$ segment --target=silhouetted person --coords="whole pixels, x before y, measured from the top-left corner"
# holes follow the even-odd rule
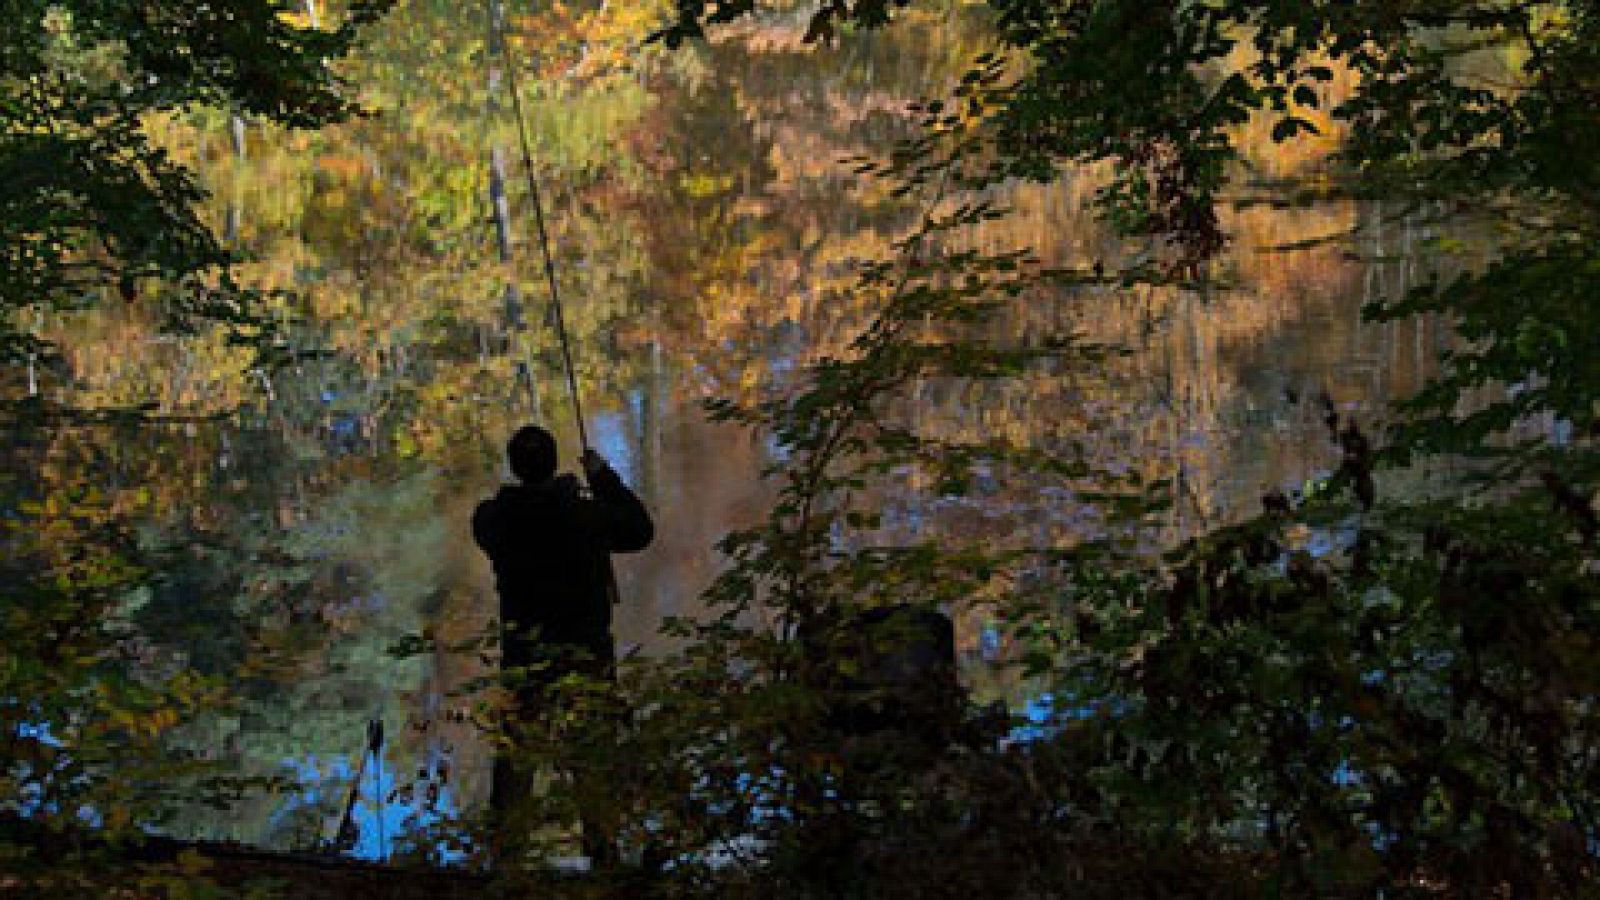
[[[575,475],[557,475],[557,447],[551,433],[535,425],[519,429],[507,444],[510,468],[520,483],[503,486],[496,495],[480,504],[473,517],[474,538],[490,559],[496,578],[502,628],[502,667],[529,670],[517,687],[513,723],[524,724],[537,720],[547,686],[564,675],[576,672],[603,679],[611,676],[614,658],[611,627],[612,583],[609,555],[643,550],[653,539],[654,524],[641,502],[599,454],[587,449],[582,458],[591,494],[586,497]],[[490,804],[502,813],[513,797],[527,789],[527,779],[515,777],[506,759],[496,761]]]

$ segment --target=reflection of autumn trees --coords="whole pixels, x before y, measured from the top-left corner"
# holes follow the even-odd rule
[[[955,389],[939,384],[917,385],[909,405],[951,440],[1003,436],[1017,444],[1047,447],[1078,432],[1099,443],[1098,456],[1141,460],[1150,478],[1183,476],[1187,497],[1174,516],[1216,518],[1286,479],[1295,484],[1327,459],[1312,417],[1286,407],[1283,397],[1327,388],[1343,401],[1380,400],[1391,391],[1374,383],[1338,384],[1327,377],[1363,339],[1349,302],[1360,268],[1328,246],[1270,254],[1269,247],[1347,231],[1355,213],[1336,209],[1289,210],[1244,209],[1228,224],[1236,236],[1226,283],[1203,297],[1174,288],[1144,288],[1133,294],[1108,285],[1035,298],[1003,316],[999,329],[1025,342],[1068,330],[1135,349],[1131,357],[1108,362],[1101,381],[1090,384],[1046,372],[998,385]],[[707,49],[730,89],[708,89],[718,134],[740,116],[762,123],[752,132],[768,165],[751,179],[696,158],[694,145],[663,164],[691,170],[670,201],[655,198],[660,208],[704,208],[687,243],[676,229],[652,257],[667,274],[684,273],[672,292],[694,296],[704,346],[769,348],[722,360],[715,386],[749,396],[774,382],[769,366],[843,351],[869,312],[848,289],[852,261],[882,257],[907,223],[873,181],[851,182],[833,160],[859,153],[878,156],[906,124],[905,99],[863,73],[907,72],[905,58],[875,58],[869,45],[848,41],[828,54],[832,77],[823,81],[775,75],[814,50],[800,48],[798,25],[781,21],[737,28]],[[1030,247],[1045,265],[1078,267],[1126,262],[1140,251],[1113,241],[1086,210],[1096,179],[1086,176],[1049,188],[1014,186],[997,199],[1015,212],[978,228],[969,240],[979,250]],[[1253,162],[1265,175],[1316,164],[1320,150],[1297,144],[1294,159],[1278,152],[1261,124],[1252,121]],[[1266,385],[1248,368],[1279,348],[1285,330],[1295,345],[1282,385]],[[1278,446],[1265,461],[1254,447],[1235,460],[1224,450],[1242,436],[1265,431]],[[958,39],[941,42],[938,52],[958,48],[938,75],[951,80],[971,50]],[[1337,130],[1323,110],[1305,112],[1330,138]],[[1344,73],[1336,73],[1321,99],[1348,91]],[[1064,537],[1083,525],[1072,510],[1060,512]],[[673,266],[695,247],[717,248],[717,253]],[[926,69],[907,81],[930,84]],[[997,534],[1009,529],[1009,520],[990,524]],[[1007,506],[990,497],[984,507]],[[914,38],[903,46],[930,46]]]
[[[1173,525],[1188,529],[1249,511],[1265,489],[1295,486],[1328,465],[1332,455],[1311,402],[1325,389],[1340,404],[1356,404],[1375,418],[1387,402],[1407,395],[1429,369],[1444,334],[1418,322],[1379,327],[1361,325],[1356,302],[1372,276],[1390,279],[1390,290],[1404,290],[1402,278],[1420,278],[1414,263],[1360,264],[1332,245],[1273,252],[1277,245],[1348,230],[1358,214],[1347,206],[1287,213],[1259,208],[1242,211],[1229,224],[1237,240],[1224,265],[1230,278],[1205,293],[1158,287],[1086,286],[1035,297],[1004,312],[996,339],[1025,345],[1065,331],[1128,348],[1127,356],[1111,356],[1092,379],[1048,371],[1026,374],[1007,384],[974,386],[920,385],[910,406],[946,439],[972,441],[1001,437],[1019,445],[1047,448],[1075,441],[1089,445],[1095,459],[1137,461],[1147,479],[1180,479]],[[977,229],[976,245],[1039,247],[1045,264],[1091,270],[1097,257],[1114,251],[1095,238],[1096,230],[1068,186],[1050,191],[1020,190],[1011,199],[1015,214]],[[1085,526],[1078,510],[1063,507],[1033,521],[1057,520],[1063,541]],[[1419,247],[1423,236],[1399,222],[1395,246],[1373,250],[1398,253],[1404,240]],[[1024,503],[1026,488],[1010,502]]]
[[[1371,298],[1375,280],[1400,293],[1423,278],[1418,258],[1429,237],[1407,217],[1393,223],[1387,240],[1380,227],[1370,253],[1378,262],[1361,262],[1333,243],[1315,241],[1381,221],[1383,210],[1359,211],[1350,204],[1289,210],[1243,205],[1225,223],[1236,239],[1210,288],[1144,285],[1134,290],[1086,276],[1140,259],[1141,248],[1111,241],[1086,208],[1097,180],[1090,174],[1046,188],[1010,183],[988,197],[1011,212],[976,226],[952,250],[971,248],[989,254],[1027,247],[1043,266],[1076,271],[1084,281],[1074,286],[1036,289],[1007,302],[982,336],[991,346],[1029,348],[1063,335],[1125,348],[1088,372],[1042,366],[1002,380],[921,379],[910,383],[895,412],[924,437],[978,448],[992,443],[1072,459],[1079,453],[1113,471],[1136,472],[1145,484],[1168,480],[1175,494],[1166,539],[1186,536],[1250,513],[1266,490],[1296,487],[1328,466],[1334,456],[1314,401],[1325,391],[1344,408],[1376,420],[1391,400],[1406,396],[1431,369],[1444,334],[1423,322],[1373,327],[1360,324],[1358,300]],[[979,468],[979,478],[952,493],[932,471],[905,468],[871,504],[884,511],[883,525],[859,537],[870,544],[929,540],[933,535],[990,548],[1067,547],[1108,526],[1102,501],[1070,479],[1024,475],[999,461]],[[808,326],[817,335],[856,333],[861,313],[839,292],[840,306],[818,305]],[[1027,591],[1021,579],[995,579],[992,590]],[[976,653],[977,627],[967,627],[963,643]],[[815,353],[842,352],[824,340],[807,348]]]
[[[263,766],[303,752],[345,753],[375,707],[430,754],[472,745],[466,727],[404,728],[395,690],[413,690],[426,706],[482,666],[447,654],[408,667],[381,652],[396,635],[434,623],[445,646],[470,638],[489,610],[485,569],[458,525],[497,473],[500,440],[532,405],[517,366],[529,362],[545,419],[571,421],[549,332],[507,98],[488,52],[489,23],[475,5],[407,0],[347,69],[374,115],[311,136],[187,112],[160,123],[171,152],[204,171],[213,194],[209,212],[279,327],[283,365],[261,366],[217,332],[158,338],[159,295],[111,313],[61,315],[55,324],[84,405],[152,405],[160,414],[223,417],[144,429],[119,454],[114,477],[152,498],[140,507],[152,538],[193,548],[150,608],[173,643],[221,668],[250,663],[255,707],[249,721],[217,724],[218,732]],[[873,312],[871,296],[852,290],[859,262],[889,256],[916,216],[880,182],[852,177],[843,157],[880,158],[915,126],[906,104],[951,85],[984,44],[985,26],[968,4],[909,10],[897,29],[844,36],[829,50],[800,46],[803,25],[781,18],[727,32],[708,46],[661,56],[635,48],[666,3],[583,2],[514,14],[507,27],[523,65],[530,125],[591,423],[629,463],[664,519],[662,547],[622,577],[639,608],[621,616],[624,641],[650,641],[659,613],[686,613],[719,562],[708,547],[730,523],[752,518],[763,496],[750,483],[767,450],[699,419],[700,396],[752,398],[783,385],[797,364],[841,353]],[[1286,388],[1306,396],[1325,387],[1341,402],[1374,401],[1415,384],[1435,335],[1375,335],[1358,327],[1351,300],[1378,289],[1373,277],[1404,279],[1396,264],[1364,269],[1327,246],[1270,254],[1262,248],[1344,230],[1369,213],[1352,207],[1246,208],[1234,214],[1226,281],[1209,294],[1093,283],[1031,292],[1003,311],[993,326],[997,339],[1029,345],[1069,332],[1130,348],[1090,374],[1033,369],[1010,381],[979,386],[931,379],[911,384],[900,411],[929,433],[953,441],[996,440],[1053,453],[1086,442],[1096,459],[1138,466],[1146,479],[1183,477],[1173,528],[1183,530],[1252,502],[1261,485],[1299,480],[1326,459],[1311,418],[1282,401]],[[904,472],[904,495],[885,500],[889,528],[945,527],[956,537],[1068,542],[1097,523],[1084,503],[998,469],[966,499],[947,499],[927,473]],[[1006,185],[993,199],[1015,211],[964,238],[984,252],[1029,247],[1042,265],[1087,271],[1135,259],[1142,249],[1112,240],[1085,209],[1097,182],[1090,174],[1050,187]],[[511,262],[498,256],[488,161],[497,147],[504,155]],[[1268,174],[1316,160],[1282,157],[1262,134],[1253,160]],[[1393,250],[1422,245],[1400,225],[1389,232]],[[268,802],[244,818],[264,836]]]

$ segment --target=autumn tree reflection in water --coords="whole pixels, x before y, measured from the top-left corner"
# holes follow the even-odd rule
[[[170,114],[161,127],[167,143],[207,177],[213,222],[249,260],[242,275],[264,289],[294,291],[272,300],[290,365],[257,368],[219,333],[157,337],[158,308],[62,315],[48,325],[67,350],[73,403],[155,406],[163,412],[222,418],[143,432],[138,445],[112,451],[111,477],[151,492],[145,539],[188,547],[190,555],[140,613],[164,646],[212,672],[242,675],[245,708],[198,728],[193,740],[224,748],[243,771],[301,779],[289,796],[261,794],[226,814],[194,810],[179,829],[284,847],[321,841],[374,710],[388,725],[396,771],[423,773],[412,798],[361,800],[398,817],[475,808],[486,790],[487,755],[455,692],[485,671],[475,654],[438,652],[397,660],[390,647],[425,632],[433,648],[458,647],[478,634],[494,608],[487,572],[464,535],[470,505],[497,477],[498,440],[526,415],[518,364],[531,362],[537,398],[551,422],[569,419],[528,253],[525,200],[515,178],[501,184],[514,264],[499,256],[492,160],[514,141],[484,55],[487,25],[452,3],[413,0],[383,23],[351,74],[377,115],[317,134],[292,133],[204,113]],[[916,125],[905,104],[954,81],[985,41],[985,23],[963,3],[912,10],[898,29],[847,36],[827,51],[800,45],[803,25],[781,20],[747,25],[680,53],[635,50],[666,3],[611,3],[515,15],[510,22],[529,71],[536,152],[555,191],[552,226],[594,434],[660,513],[662,539],[648,555],[619,567],[629,606],[618,612],[619,641],[657,650],[662,616],[695,613],[698,593],[720,568],[716,538],[758,517],[770,495],[754,477],[772,451],[738,429],[706,423],[699,402],[708,397],[758,398],[822,355],[840,353],[874,311],[850,306],[855,262],[888,256],[917,213],[880,183],[852,178],[841,157],[878,155]],[[1246,206],[1231,213],[1227,282],[1209,293],[1095,284],[1005,313],[993,329],[1020,344],[1063,330],[1131,348],[1090,378],[1040,371],[1000,387],[920,381],[901,411],[951,439],[1001,435],[1022,446],[1088,442],[1096,460],[1178,484],[1168,536],[1231,520],[1268,488],[1295,486],[1329,466],[1334,452],[1308,399],[1326,390],[1343,409],[1377,419],[1386,400],[1412,391],[1446,336],[1428,323],[1359,324],[1360,303],[1402,289],[1430,266],[1424,234],[1378,209],[1331,203],[1294,209]],[[1029,509],[1034,541],[1070,542],[1099,523],[1089,506],[997,471],[966,499],[941,498],[921,473],[904,472],[906,492],[883,497],[886,529],[944,529],[1002,542]],[[1114,268],[1143,251],[1112,238],[1085,208],[1098,182],[1092,173],[1048,187],[1015,187],[994,198],[1017,212],[976,229],[981,249],[1031,248],[1045,266]],[[1375,264],[1350,259],[1332,246],[1266,251],[1370,221]],[[966,655],[980,658],[981,614],[957,635]],[[508,287],[521,286],[519,311],[508,308]]]

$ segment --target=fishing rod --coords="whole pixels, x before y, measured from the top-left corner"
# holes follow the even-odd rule
[[[557,333],[568,387],[574,410],[581,447],[586,451],[590,448],[569,338],[565,325],[563,308],[543,209],[542,196],[534,166],[529,133],[517,75],[517,64],[510,41],[502,25],[503,8],[498,0],[490,0],[491,23],[506,69],[508,87],[517,124],[521,155],[532,204],[536,229],[548,291],[550,295],[553,324]]]

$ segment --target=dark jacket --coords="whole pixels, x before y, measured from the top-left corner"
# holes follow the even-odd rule
[[[540,647],[560,652],[579,649],[607,662],[612,658],[609,554],[641,551],[652,541],[655,526],[642,503],[608,467],[590,476],[591,497],[582,497],[576,477],[566,474],[542,486],[508,485],[478,507],[473,518],[474,538],[490,559],[496,576],[504,634],[503,665],[525,666],[538,659],[551,659]]]

